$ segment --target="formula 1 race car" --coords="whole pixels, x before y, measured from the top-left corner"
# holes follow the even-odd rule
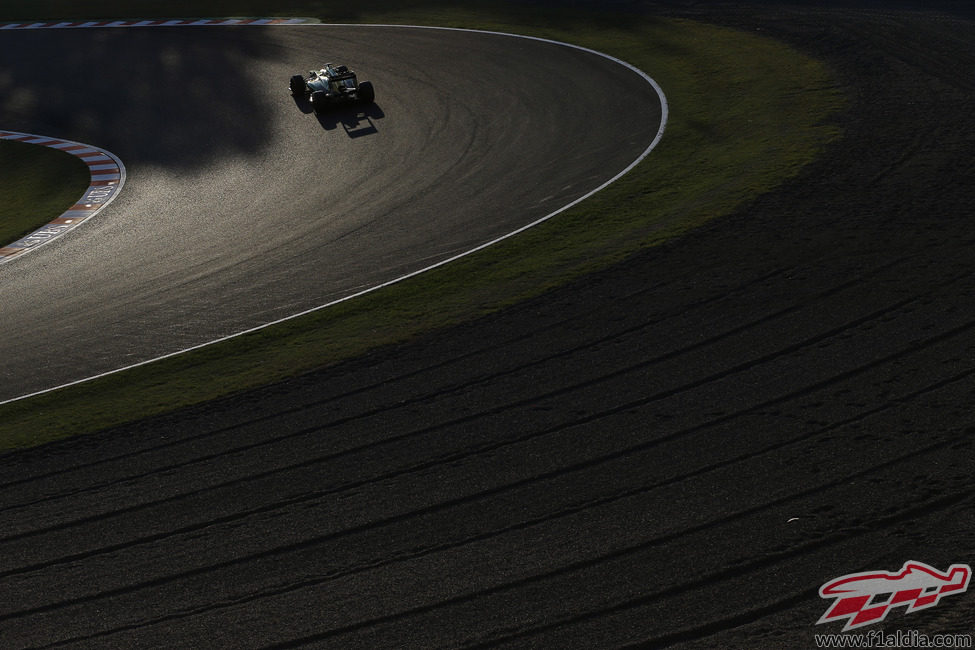
[[[347,104],[372,104],[376,96],[372,85],[369,81],[358,82],[356,74],[346,66],[327,63],[325,67],[317,71],[310,71],[307,76],[296,74],[290,78],[290,90],[295,97],[308,97],[314,110],[318,113],[335,106]]]

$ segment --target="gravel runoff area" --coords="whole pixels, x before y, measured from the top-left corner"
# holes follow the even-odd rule
[[[894,571],[913,559],[943,570],[974,555],[975,314],[972,310],[975,173],[975,24],[965,17],[897,9],[878,11],[849,3],[827,8],[692,3],[647,9],[762,30],[830,62],[850,90],[851,104],[841,119],[846,136],[797,180],[731,216],[610,269],[491,317],[257,392],[113,431],[0,457],[5,525],[0,534],[0,646],[44,645],[72,639],[92,647],[211,646],[453,647],[480,644],[546,647],[815,647],[815,633],[839,632],[840,624],[814,625],[830,604],[817,591],[829,579],[862,570]],[[919,613],[897,608],[875,629],[940,634],[975,633],[974,589]]]

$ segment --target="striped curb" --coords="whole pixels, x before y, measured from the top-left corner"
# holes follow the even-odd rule
[[[146,27],[191,26],[236,26],[259,25],[288,25],[303,24],[317,21],[307,18],[228,18],[224,19],[183,19],[78,21],[18,22],[0,23],[0,30],[64,29],[95,28]]]
[[[0,140],[18,141],[59,150],[77,157],[89,167],[90,184],[77,202],[57,218],[35,231],[9,245],[0,247],[0,264],[10,260],[59,237],[92,218],[114,199],[124,184],[126,174],[124,166],[116,156],[105,150],[77,142],[24,133],[0,131]]]

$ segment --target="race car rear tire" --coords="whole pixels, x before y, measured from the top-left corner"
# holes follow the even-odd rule
[[[304,94],[306,90],[306,87],[303,75],[297,74],[299,75],[293,75],[290,80],[290,88],[291,92],[295,95]]]
[[[366,81],[359,84],[357,94],[359,101],[366,104],[373,103],[375,99],[375,94],[373,86],[370,82]]]

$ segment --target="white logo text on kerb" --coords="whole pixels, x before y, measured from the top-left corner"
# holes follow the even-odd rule
[[[819,591],[820,598],[836,600],[817,622],[819,624],[847,619],[843,631],[881,622],[892,608],[906,606],[906,614],[937,605],[944,596],[961,594],[967,590],[971,576],[971,567],[966,564],[953,564],[945,573],[921,562],[907,561],[899,572],[875,571],[850,574],[836,578],[822,585]]]
[[[87,194],[83,197],[82,202],[87,203],[98,204],[106,202],[114,192],[116,188],[115,186],[106,186],[102,187],[96,187],[89,190]]]

